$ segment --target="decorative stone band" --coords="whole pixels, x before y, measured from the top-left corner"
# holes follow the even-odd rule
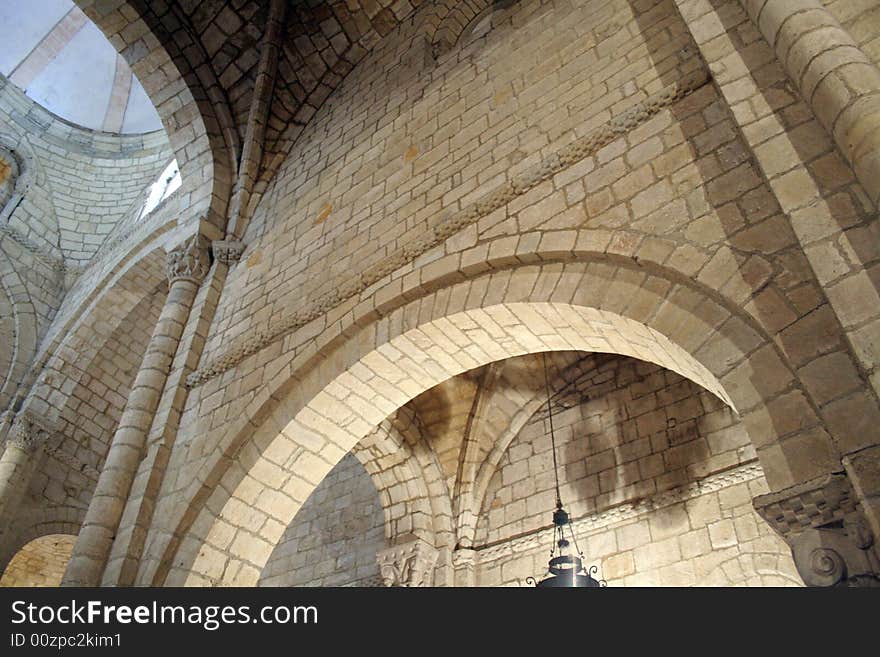
[[[796,534],[810,528],[818,528],[833,522],[841,521],[856,511],[857,500],[847,477],[842,474],[830,474],[786,490],[757,497],[754,501],[755,510],[788,542]]]
[[[751,481],[763,477],[763,471],[757,462],[753,461],[735,468],[711,475],[693,483],[664,492],[636,503],[625,503],[589,516],[572,521],[573,530],[578,536],[622,522],[641,517],[653,511],[685,501],[741,483]],[[549,527],[533,533],[492,545],[476,548],[479,562],[484,563],[508,557],[526,551],[550,546],[553,539],[553,528]]]
[[[56,257],[45,251],[39,246],[35,244],[13,227],[6,224],[0,225],[0,239],[7,237],[29,252],[45,264],[54,271],[65,272],[72,268],[62,259]]]
[[[13,422],[7,437],[7,442],[25,451],[33,453],[40,449],[55,432],[45,421],[26,411],[17,416]]]
[[[421,539],[417,539],[377,552],[377,560],[385,587],[427,587],[433,585],[433,574],[439,555],[439,551]]]
[[[186,280],[201,284],[210,269],[210,257],[206,238],[198,234],[189,238],[167,254],[166,267],[166,273],[170,283],[180,280]]]
[[[533,167],[494,189],[461,210],[448,216],[440,216],[433,225],[393,252],[388,257],[349,279],[333,291],[306,304],[305,308],[276,321],[265,331],[250,334],[232,343],[225,353],[189,375],[186,386],[193,388],[231,369],[246,358],[328,312],[340,304],[350,299],[460,231],[502,207],[563,170],[592,155],[621,136],[625,135],[657,114],[707,84],[710,78],[707,70],[701,68],[635,105],[584,137],[574,140]]]
[[[240,261],[243,252],[245,248],[244,243],[239,241],[225,240],[216,240],[211,243],[212,251],[214,259],[228,266],[230,266]]]

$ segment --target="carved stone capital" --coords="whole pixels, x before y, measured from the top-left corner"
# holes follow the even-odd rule
[[[754,508],[789,544],[797,569],[805,584],[818,587],[841,586],[880,586],[880,563],[874,537],[862,514],[858,499],[847,476],[843,474],[830,474],[773,494],[760,496],[754,500]]]
[[[439,551],[421,539],[417,539],[377,552],[377,559],[383,581],[386,587],[432,587],[434,571],[439,555]]]
[[[244,243],[240,241],[226,240],[216,240],[211,243],[214,259],[228,266],[231,266],[240,261],[243,252],[245,248]]]
[[[189,238],[168,253],[166,259],[166,273],[170,283],[180,280],[186,280],[201,284],[209,270],[211,261],[206,239],[200,235],[196,235]]]
[[[53,428],[41,419],[26,411],[17,416],[13,422],[7,437],[8,442],[27,452],[35,452],[44,446],[48,439],[54,432]]]
[[[852,515],[856,510],[858,501],[846,475],[840,474],[831,474],[778,492],[760,496],[754,499],[754,506],[757,512],[786,540],[807,529],[824,527],[830,523],[839,522]]]

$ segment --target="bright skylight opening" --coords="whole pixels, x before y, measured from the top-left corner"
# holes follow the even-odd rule
[[[141,213],[139,218],[143,218],[151,212],[181,186],[181,177],[176,159],[175,158],[164,170],[155,183],[151,186],[148,198]]]

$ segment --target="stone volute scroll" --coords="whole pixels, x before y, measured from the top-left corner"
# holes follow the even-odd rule
[[[383,550],[377,553],[377,558],[383,583],[387,587],[429,587],[433,585],[434,570],[439,556],[439,551],[421,539],[415,539]]]
[[[170,284],[179,280],[190,281],[199,286],[204,279],[210,268],[210,251],[207,240],[202,235],[196,235],[189,238],[168,253],[166,257],[166,274]]]

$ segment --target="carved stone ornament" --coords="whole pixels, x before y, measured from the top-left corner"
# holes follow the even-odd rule
[[[840,474],[830,474],[785,490],[757,497],[754,501],[755,509],[782,537],[788,539],[803,530],[810,528],[819,528],[835,522],[839,522],[856,511],[857,499],[846,475]]]
[[[166,273],[170,283],[180,280],[187,280],[200,284],[207,274],[210,267],[210,257],[206,239],[199,234],[186,240],[167,254],[166,265]]]
[[[785,490],[757,497],[754,502],[755,509],[790,545],[795,564],[805,584],[818,587],[843,586],[880,586],[880,561],[873,534],[861,514],[857,497],[847,476],[843,474],[830,474]]]
[[[35,452],[43,446],[54,432],[52,428],[31,413],[25,412],[16,417],[11,426],[7,438],[8,442],[27,452]]]
[[[847,586],[880,586],[880,562],[871,531],[861,518],[846,523],[841,527],[805,530],[792,539],[791,544],[795,564],[805,584],[816,587]]]
[[[231,266],[240,261],[243,252],[245,248],[244,243],[239,241],[225,240],[217,240],[212,242],[212,250],[214,259],[228,266]]]
[[[434,570],[439,554],[438,550],[424,541],[418,539],[377,552],[377,560],[385,587],[432,587]]]

